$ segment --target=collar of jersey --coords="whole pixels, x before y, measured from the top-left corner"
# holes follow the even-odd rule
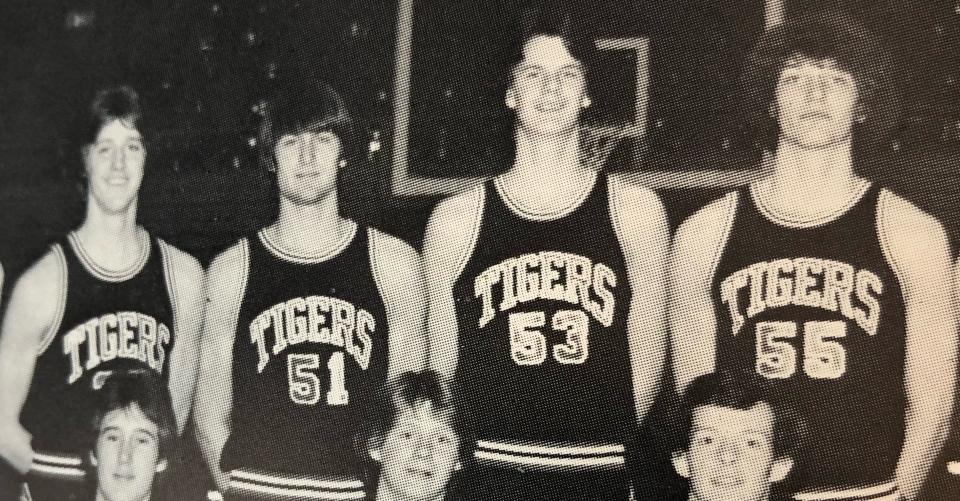
[[[354,239],[357,232],[358,226],[355,222],[350,221],[351,225],[350,229],[333,248],[317,254],[307,255],[298,254],[282,247],[280,243],[272,240],[266,228],[261,229],[258,233],[258,237],[266,249],[280,259],[300,264],[317,264],[328,260],[340,254]]]
[[[795,228],[811,228],[821,226],[829,223],[844,215],[863,198],[872,183],[867,180],[862,180],[859,187],[853,191],[847,202],[837,209],[828,213],[817,216],[813,218],[804,220],[791,218],[777,212],[770,207],[766,205],[758,190],[755,183],[751,183],[748,188],[754,204],[761,213],[772,222],[786,227]]]
[[[577,197],[573,203],[554,212],[540,213],[531,210],[523,206],[517,201],[511,198],[507,190],[504,185],[501,177],[494,178],[494,186],[501,199],[508,208],[520,217],[525,219],[537,221],[545,221],[558,219],[568,215],[580,207],[593,190],[600,178],[599,171],[593,175],[593,179]]]
[[[68,234],[68,241],[82,265],[88,272],[101,280],[109,282],[120,282],[130,279],[141,271],[149,258],[150,252],[149,236],[145,230],[138,228],[137,233],[137,238],[140,244],[141,252],[137,259],[132,266],[124,270],[111,270],[97,264],[83,246],[75,230]]]

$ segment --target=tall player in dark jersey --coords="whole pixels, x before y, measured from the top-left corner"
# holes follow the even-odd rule
[[[665,277],[668,230],[662,203],[653,192],[585,165],[581,143],[580,112],[591,104],[586,79],[592,41],[579,38],[569,18],[545,16],[521,37],[504,104],[516,112],[516,160],[510,171],[468,191],[440,202],[427,225],[424,254],[430,297],[429,321],[431,366],[448,375],[456,373],[478,427],[475,471],[469,489],[475,499],[627,499],[630,487],[624,472],[625,442],[645,415],[659,390],[665,350]]]
[[[215,258],[208,275],[210,302],[207,306],[199,390],[197,394],[197,423],[202,450],[221,492],[229,499],[363,499],[364,493],[352,440],[358,430],[360,410],[388,375],[421,368],[425,361],[425,296],[419,255],[404,241],[358,224],[340,214],[336,182],[339,165],[354,159],[358,144],[351,119],[341,97],[328,85],[305,79],[278,87],[262,127],[261,145],[267,148],[280,191],[278,221],[239,242]]]
[[[755,92],[758,110],[775,121],[779,135],[770,158],[772,174],[706,206],[682,224],[676,237],[672,268],[673,302],[670,309],[677,377],[680,387],[716,367],[750,369],[775,382],[780,391],[792,398],[809,425],[806,443],[796,454],[797,500],[854,499],[914,499],[943,443],[954,396],[957,345],[948,243],[942,224],[907,201],[859,176],[855,168],[854,145],[863,153],[880,137],[888,117],[884,51],[861,25],[837,13],[812,13],[765,34],[748,59],[744,76],[745,91]]]
[[[79,131],[87,192],[85,221],[28,269],[16,283],[0,334],[0,455],[22,473],[30,472],[28,479],[34,500],[70,499],[83,475],[79,455],[86,453],[83,433],[92,414],[91,394],[113,370],[139,367],[157,372],[169,386],[180,432],[189,414],[194,390],[203,295],[203,271],[193,258],[152,235],[137,223],[137,201],[146,157],[138,97],[129,87],[116,87],[98,93]]]

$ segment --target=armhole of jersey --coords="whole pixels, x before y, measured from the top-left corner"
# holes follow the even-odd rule
[[[379,250],[378,246],[379,232],[371,227],[367,227],[369,261],[374,282],[381,295],[386,305],[387,288],[384,285],[384,281],[379,262]]]
[[[877,235],[883,255],[893,271],[901,287],[904,287],[903,278],[903,273],[898,263],[890,246],[886,217],[889,202],[895,195],[886,189],[881,189],[878,198],[876,214],[876,225]]]
[[[726,195],[724,202],[726,212],[723,224],[723,229],[719,239],[717,241],[713,254],[708,274],[705,278],[708,282],[712,280],[714,276],[730,236],[732,228],[736,215],[739,203],[739,191],[732,191]]]
[[[61,326],[65,310],[68,286],[68,269],[62,245],[58,243],[51,246],[51,252],[54,256],[56,260],[60,278],[58,288],[57,302],[54,316],[48,329],[42,336],[38,352],[38,356],[44,353],[50,346]]]
[[[233,301],[231,305],[231,315],[233,326],[233,331],[236,331],[240,311],[246,293],[250,267],[250,247],[249,239],[245,237],[238,242],[240,254],[240,266],[237,287]]]
[[[180,331],[179,326],[180,319],[179,312],[182,310],[180,306],[180,297],[178,293],[179,289],[177,283],[177,263],[174,262],[176,258],[174,249],[161,239],[157,238],[158,247],[161,252],[161,261],[165,280],[164,280],[171,306],[174,325],[174,332]]]
[[[622,219],[618,209],[620,205],[616,187],[620,184],[613,175],[607,175],[605,180],[607,184],[607,192],[608,206],[611,223],[613,227],[615,236],[622,249],[623,243],[621,224]]]
[[[486,196],[486,182],[476,186],[473,190],[474,202],[474,212],[470,238],[458,260],[456,271],[452,277],[451,283],[456,281],[460,276],[473,253],[481,230]]]

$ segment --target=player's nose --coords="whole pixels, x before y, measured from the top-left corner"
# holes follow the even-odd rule
[[[717,452],[719,460],[723,464],[731,464],[737,462],[740,456],[740,448],[735,444],[727,442],[723,442]]]

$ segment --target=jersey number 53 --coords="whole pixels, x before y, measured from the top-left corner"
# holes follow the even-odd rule
[[[546,324],[546,314],[542,311],[510,313],[509,317],[510,349],[513,361],[518,365],[539,365],[547,361],[548,349],[546,338],[542,331]],[[552,356],[559,364],[581,364],[587,360],[589,353],[588,335],[589,331],[589,319],[583,310],[561,310],[552,314],[550,324],[553,330],[566,333],[566,343],[552,345]]]
[[[836,340],[846,337],[847,324],[843,321],[809,321],[802,324],[802,343],[803,351],[802,370],[808,377],[819,379],[835,379],[841,377],[846,371],[846,352],[844,346]],[[759,322],[756,326],[756,372],[766,378],[777,379],[789,378],[795,374],[798,368],[798,358],[797,349],[790,341],[799,337],[801,324],[788,321]]]

